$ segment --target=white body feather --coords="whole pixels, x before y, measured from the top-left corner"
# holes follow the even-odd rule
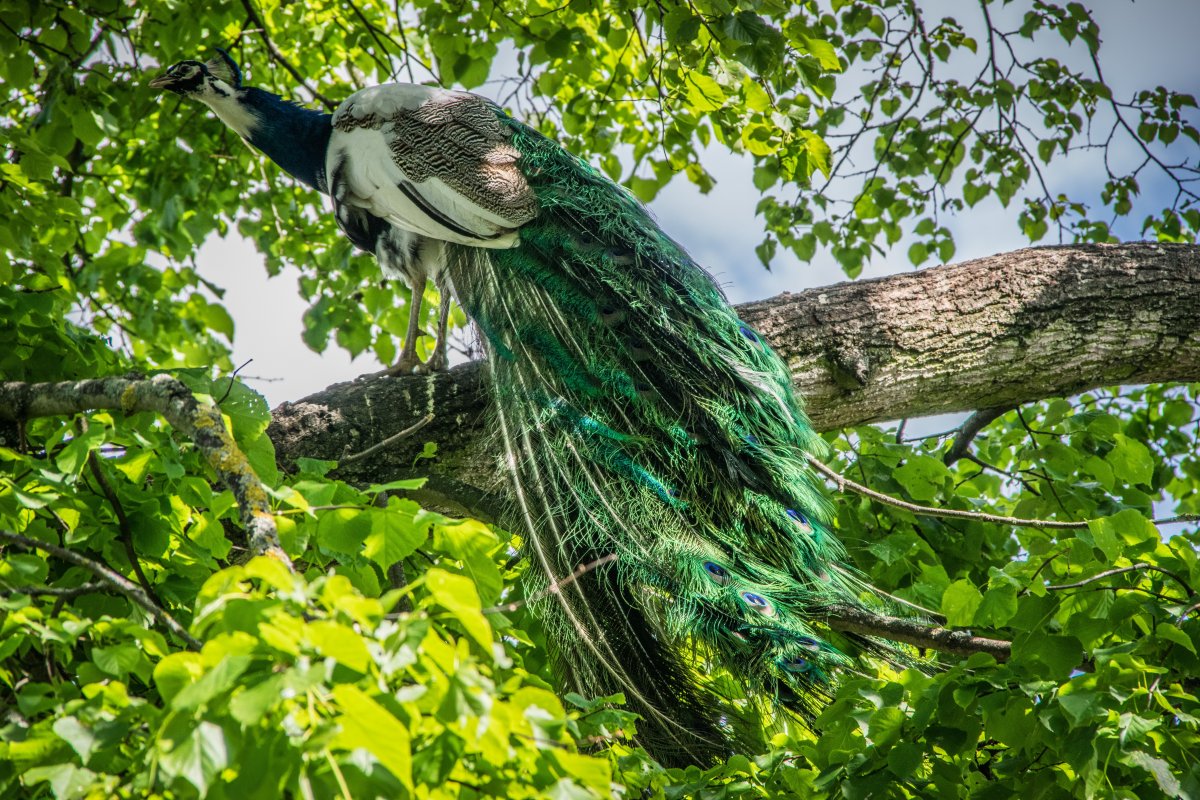
[[[396,114],[417,109],[424,103],[458,93],[429,87],[405,84],[390,84],[366,89],[356,93],[343,102],[334,114],[333,129],[326,160],[327,175],[338,175],[346,191],[345,199],[337,199],[363,209],[405,230],[446,242],[490,248],[510,248],[520,243],[511,221],[473,202],[438,178],[416,181],[404,172],[393,156],[395,147],[415,146],[419,143],[399,142],[391,121]],[[348,130],[338,128],[347,116],[366,123]],[[444,224],[441,220],[451,220],[457,230]]]

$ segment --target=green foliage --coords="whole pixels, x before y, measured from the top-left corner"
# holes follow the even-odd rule
[[[765,753],[739,755],[709,769],[664,770],[628,743],[637,723],[614,699],[560,695],[545,661],[543,631],[511,593],[521,571],[506,533],[427,512],[402,495],[412,484],[360,488],[338,481],[331,462],[303,461],[294,475],[276,470],[264,400],[228,377],[232,321],[192,258],[205,239],[235,230],[257,242],[268,270],[296,269],[309,308],[306,342],[391,358],[405,319],[401,289],[380,284],[374,262],[351,252],[320,205],[196,107],[161,98],[143,85],[159,65],[231,45],[257,85],[306,98],[262,36],[327,98],[392,76],[477,88],[512,57],[514,85],[486,88],[532,122],[648,198],[680,172],[703,189],[713,184],[700,155],[711,142],[751,154],[769,238],[758,252],[767,261],[781,244],[805,258],[828,246],[852,275],[875,249],[916,233],[910,259],[951,258],[955,245],[938,213],[998,196],[1030,238],[1108,239],[1108,218],[1147,213],[1146,232],[1165,240],[1195,241],[1200,212],[1186,192],[1172,209],[1139,210],[1140,174],[1106,175],[1094,209],[1079,198],[1025,192],[1043,164],[1068,157],[1113,98],[1089,64],[1100,37],[1082,5],[1033,2],[1011,42],[1071,41],[1084,66],[1035,58],[1007,78],[985,71],[974,85],[922,79],[922,66],[993,49],[954,20],[926,21],[910,62],[893,63],[893,43],[912,27],[911,6],[892,1],[774,2],[449,4],[420,0],[402,7],[403,34],[390,4],[0,1],[0,138],[0,378],[42,382],[167,369],[219,403],[239,444],[271,491],[278,529],[300,572],[248,556],[232,494],[217,487],[198,451],[150,414],[94,413],[0,425],[0,528],[77,552],[140,583],[204,645],[192,652],[132,601],[80,567],[5,543],[0,578],[0,794],[6,797],[553,796],[1200,797],[1197,526],[1154,526],[1153,515],[1200,514],[1197,387],[1151,387],[1035,403],[992,423],[971,444],[975,459],[943,464],[944,438],[898,443],[893,431],[869,426],[831,440],[841,469],[879,490],[920,503],[1041,519],[1091,521],[1084,529],[1055,530],[923,517],[844,494],[835,525],[867,580],[958,625],[1015,642],[1011,661],[943,656],[931,674],[877,668],[844,677],[814,733],[783,723]],[[1162,88],[1138,92],[1120,113],[1150,152],[1197,140],[1193,99]],[[842,162],[844,133],[863,125],[874,169],[842,204],[817,191]],[[1050,134],[1023,141],[1011,124],[1019,106]],[[878,65],[857,102],[840,99],[859,92],[863,65]],[[923,88],[928,107],[908,110]]]
[[[1173,496],[1179,513],[1196,513],[1200,464],[1195,411],[1200,388],[1149,388],[1029,406],[992,424],[974,442],[979,460],[942,466],[943,437],[898,444],[892,431],[869,427],[830,440],[870,484],[906,499],[1036,518],[1094,520],[1085,530],[1056,531],[926,518],[847,496],[836,522],[868,579],[981,634],[1013,638],[1012,661],[942,658],[936,671],[846,675],[813,734],[795,726],[781,728],[767,754],[739,756],[710,770],[663,770],[627,744],[637,721],[603,701],[555,695],[536,622],[522,607],[504,608],[520,571],[504,536],[477,522],[446,519],[392,493],[418,488],[419,480],[358,489],[330,477],[331,462],[304,461],[298,474],[272,479],[277,522],[298,574],[267,557],[243,561],[232,496],[215,489],[193,446],[176,441],[150,414],[121,419],[102,413],[29,423],[29,451],[0,450],[0,528],[61,544],[128,573],[127,536],[156,596],[205,644],[198,653],[171,639],[126,597],[100,586],[63,598],[60,592],[90,583],[87,572],[38,554],[8,550],[0,574],[0,677],[9,713],[0,732],[0,791],[31,797],[170,796],[174,797],[403,796],[420,791],[435,796],[606,796],[619,784],[627,794],[738,796],[779,794],[921,797],[1032,791],[1039,797],[1196,795],[1200,778],[1188,754],[1200,746],[1198,560],[1195,528],[1166,537],[1147,521],[1154,497]],[[244,450],[264,447],[265,407],[236,383],[222,405]],[[96,459],[130,522],[126,528],[86,465]],[[220,398],[230,387],[189,374],[194,390]]]

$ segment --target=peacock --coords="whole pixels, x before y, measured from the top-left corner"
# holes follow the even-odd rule
[[[819,622],[824,608],[873,604],[873,591],[844,564],[845,552],[831,531],[832,506],[805,456],[825,454],[825,443],[812,429],[785,365],[760,334],[738,317],[713,279],[660,229],[642,203],[582,160],[479,95],[419,85],[387,84],[354,92],[331,115],[312,111],[242,83],[240,70],[227,53],[208,60],[179,62],[149,84],[205,103],[232,129],[303,183],[331,197],[338,224],[351,240],[415,287],[430,274],[449,287],[473,323],[486,355],[499,448],[513,484],[508,526],[518,532],[538,578],[529,589],[566,687],[592,697],[620,693],[639,715],[637,740],[664,763],[708,763],[764,741],[764,718],[812,717],[822,706],[838,673],[854,664],[851,650],[886,651],[887,644],[833,633]]]

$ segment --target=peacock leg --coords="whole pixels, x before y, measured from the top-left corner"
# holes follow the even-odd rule
[[[448,346],[447,337],[448,319],[450,308],[450,298],[448,288],[444,286],[438,286],[439,292],[439,305],[435,345],[432,354],[426,364],[429,371],[444,371],[448,366],[448,356],[447,352]]]
[[[420,328],[423,297],[426,279],[424,271],[409,276],[411,291],[409,305],[409,315],[407,328],[399,358],[395,364],[387,370],[387,374],[394,376],[403,376],[410,375],[422,368],[424,364],[416,354],[416,339],[421,335]]]

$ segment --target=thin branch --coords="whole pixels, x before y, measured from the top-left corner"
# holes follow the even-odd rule
[[[569,575],[562,579],[552,583],[547,587],[530,597],[520,600],[484,609],[482,613],[510,613],[544,598],[552,594],[559,594],[561,590],[577,580],[587,573],[619,559],[616,554],[609,554],[596,560],[580,565]]]
[[[330,111],[335,110],[339,104],[330,99],[315,89],[286,57],[270,37],[265,24],[253,5],[252,0],[242,0],[242,5],[257,29],[259,35],[267,49],[270,57],[279,64],[317,100]]]
[[[102,582],[89,582],[76,587],[63,587],[35,586],[31,585],[0,589],[0,596],[9,597],[16,595],[41,596],[54,597],[60,600],[69,600],[87,594],[102,592],[110,588],[109,584]]]
[[[107,567],[74,551],[4,530],[0,530],[0,539],[29,550],[42,550],[62,560],[88,570],[103,582],[136,603],[188,645],[189,649],[200,650],[201,642],[189,634],[186,629],[167,612],[152,600],[141,587]]]
[[[358,453],[345,456],[339,460],[339,466],[343,466],[368,457],[417,432],[434,420],[432,412],[417,420],[414,424]]]
[[[1005,525],[1051,529],[1084,529],[1088,527],[1088,521],[1055,521],[1017,518],[964,510],[927,507],[901,500],[881,493],[847,478],[809,454],[806,459],[815,469],[834,482],[840,492],[844,492],[848,489],[887,505],[906,510],[918,515],[935,517],[968,519]]]
[[[1049,529],[1085,529],[1090,525],[1090,520],[1074,521],[1062,521],[1027,519],[964,510],[928,507],[901,500],[879,492],[845,477],[811,455],[807,455],[806,459],[815,469],[834,482],[840,492],[844,492],[848,489],[887,505],[907,510],[917,515],[946,518],[972,519],[979,521],[1013,526]],[[1181,522],[1200,521],[1200,515],[1179,515],[1171,517],[1150,519],[1151,524],[1160,525]]]
[[[955,438],[943,458],[944,463],[949,466],[959,459],[966,455],[973,439],[990,423],[1009,411],[1011,407],[1002,406],[976,410],[959,427]]]
[[[216,401],[218,406],[226,400],[230,394],[240,372],[254,360],[252,358],[247,360],[233,371],[229,378],[229,383],[221,397]]]
[[[1170,578],[1180,585],[1186,591],[1188,598],[1195,597],[1196,593],[1188,583],[1176,573],[1155,565],[1140,562],[1133,565],[1104,571],[1091,576],[1069,584],[1049,585],[1044,588],[1050,591],[1059,591],[1080,588],[1105,578],[1130,572],[1153,571]]]
[[[134,546],[132,529],[123,506],[103,472],[94,452],[88,452],[87,463],[90,471],[113,510],[118,522],[119,538],[138,582],[149,597],[159,606],[162,602],[155,592],[141,565]]]

